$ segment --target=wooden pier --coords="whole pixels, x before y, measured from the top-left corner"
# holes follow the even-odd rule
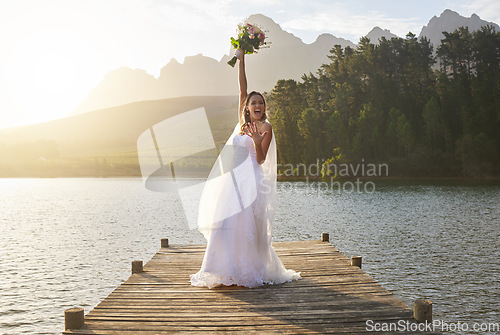
[[[234,286],[211,289],[190,286],[189,275],[197,272],[201,265],[206,245],[168,245],[168,241],[162,240],[162,249],[142,268],[141,262],[134,262],[133,275],[84,317],[82,309],[67,310],[65,334],[161,334],[187,332],[194,334],[210,333],[261,334],[300,334],[375,333],[367,328],[367,321],[379,327],[400,322],[417,325],[412,309],[361,270],[361,258],[349,259],[328,242],[328,235],[324,233],[323,240],[316,240],[272,243],[285,267],[301,272],[302,280],[278,285],[268,285],[252,289]],[[419,301],[419,314],[430,320],[431,302]]]

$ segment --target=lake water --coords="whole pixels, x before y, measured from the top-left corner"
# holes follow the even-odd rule
[[[363,269],[381,284],[411,306],[417,298],[433,300],[433,319],[449,323],[466,323],[470,328],[475,323],[499,323],[500,275],[500,184],[496,182],[467,183],[463,182],[376,182],[374,192],[339,191],[329,185],[312,182],[278,182],[278,206],[273,235],[274,241],[318,239],[322,232],[330,232],[330,242],[347,256],[363,255]],[[170,243],[200,244],[205,242],[201,234],[188,228],[180,202],[169,195],[145,190],[141,179],[131,178],[63,178],[59,179],[0,179],[0,334],[58,334],[64,329],[64,309],[76,306],[84,307],[85,314],[130,276],[130,265],[133,260],[148,260],[159,250],[161,238],[169,238]]]

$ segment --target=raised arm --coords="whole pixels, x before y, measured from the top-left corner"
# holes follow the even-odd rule
[[[244,55],[244,51],[243,53],[240,49],[238,53],[237,51],[237,56],[239,60],[238,72],[239,90],[239,105],[238,116],[240,120],[241,118],[241,114],[243,110],[244,106],[243,106],[246,98],[247,96],[247,82],[245,70]]]

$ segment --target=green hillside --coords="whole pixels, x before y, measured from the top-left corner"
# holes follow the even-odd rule
[[[184,97],[150,101],[143,101],[77,115],[44,123],[29,126],[0,130],[0,177],[59,177],[82,176],[140,176],[137,152],[137,138],[150,127],[177,114],[204,106],[216,146],[221,146],[230,134],[237,120],[237,97],[229,96],[201,96],[199,97]]]

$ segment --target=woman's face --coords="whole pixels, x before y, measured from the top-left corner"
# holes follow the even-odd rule
[[[261,119],[265,111],[265,107],[264,100],[260,95],[256,94],[252,96],[251,97],[248,102],[247,109],[249,110],[252,121],[257,121]]]

